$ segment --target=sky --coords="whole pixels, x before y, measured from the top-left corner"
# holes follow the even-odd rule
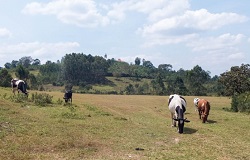
[[[24,0],[18,1],[8,0],[0,0],[0,66],[3,68],[5,63],[25,57],[30,56],[34,59],[39,59],[43,65],[48,61],[55,62],[62,59],[66,54],[79,53],[90,54],[94,56],[104,56],[106,54],[108,59],[116,58],[134,65],[136,57],[152,62],[155,67],[161,64],[172,64],[173,70],[178,71],[179,69],[192,70],[197,64],[204,70],[210,72],[210,76],[219,75],[227,71],[233,66],[239,66],[250,63],[250,12],[249,8],[250,4],[249,0],[139,0]]]

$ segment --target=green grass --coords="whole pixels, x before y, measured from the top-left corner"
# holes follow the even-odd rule
[[[114,95],[105,95],[73,94],[73,105],[59,105],[55,102],[64,96],[62,92],[45,92],[53,96],[54,104],[44,107],[40,107],[28,102],[23,105],[9,101],[7,97],[11,95],[10,89],[0,88],[0,154],[2,159],[54,159],[141,159],[185,159],[189,160],[198,159],[216,159],[220,160],[249,159],[250,141],[250,134],[249,115],[224,111],[223,108],[229,108],[231,100],[225,97],[199,97],[208,99],[211,104],[211,112],[208,118],[210,123],[202,124],[198,117],[198,113],[194,111],[192,96],[185,96],[188,106],[186,116],[191,122],[185,124],[184,134],[178,134],[176,128],[171,128],[171,123],[169,111],[167,107],[167,96],[136,96]],[[7,96],[3,96],[5,92]]]

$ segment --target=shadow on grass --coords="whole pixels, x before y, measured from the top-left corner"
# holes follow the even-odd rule
[[[212,120],[208,120],[206,121],[210,124],[217,123],[217,121]]]
[[[191,128],[185,127],[184,130],[184,134],[193,134],[197,132],[198,130]]]

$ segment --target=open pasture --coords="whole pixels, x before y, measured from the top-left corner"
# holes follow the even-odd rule
[[[191,122],[185,123],[184,134],[178,134],[176,128],[171,128],[171,124],[170,113],[167,106],[168,96],[149,96],[105,95],[73,94],[73,105],[60,105],[56,103],[59,98],[62,99],[64,93],[56,92],[45,92],[53,96],[54,104],[44,107],[40,107],[28,102],[24,104],[20,104],[9,101],[7,97],[11,95],[10,89],[0,88],[1,93],[0,98],[0,153],[1,159],[66,159],[122,159],[140,160],[153,159],[187,159],[185,160],[204,159],[231,160],[250,159],[250,116],[245,114],[228,112],[222,108],[230,108],[230,99],[226,97],[198,97],[208,99],[211,104],[211,110],[208,119],[209,123],[203,124],[194,109],[193,100],[193,96],[184,96],[187,101],[187,110],[185,115]]]

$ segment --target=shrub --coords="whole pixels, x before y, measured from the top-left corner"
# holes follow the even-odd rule
[[[62,103],[63,105],[63,100],[59,98],[58,97],[57,104],[61,105]]]
[[[232,95],[231,109],[232,111],[237,112],[238,112],[238,102],[237,97],[235,94],[233,97]]]
[[[238,95],[235,95],[232,97],[231,110],[235,112],[246,112],[250,113],[250,92],[246,92]]]
[[[42,84],[39,88],[39,91],[45,91],[45,89],[43,85]]]
[[[8,98],[13,102],[19,103],[23,103],[28,101],[28,97],[26,95],[22,94],[15,94],[17,95],[13,95]]]
[[[46,106],[46,104],[52,104],[52,99],[54,97],[46,93],[39,94],[41,93],[37,94],[39,93],[32,93],[31,100],[33,102],[37,105],[42,106]]]

